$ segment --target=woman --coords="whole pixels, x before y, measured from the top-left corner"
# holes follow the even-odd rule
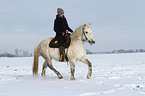
[[[72,33],[73,31],[68,25],[66,18],[65,18],[63,9],[59,8],[57,10],[56,20],[55,18],[54,25],[54,30],[56,33],[55,39],[56,38],[57,38],[59,43],[60,43],[59,52],[60,50],[60,61],[64,61],[64,52],[65,54],[64,50],[65,52],[64,43],[64,36],[68,30],[69,31]]]

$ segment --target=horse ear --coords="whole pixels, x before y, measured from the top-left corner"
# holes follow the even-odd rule
[[[84,24],[84,28],[86,25],[88,24]]]

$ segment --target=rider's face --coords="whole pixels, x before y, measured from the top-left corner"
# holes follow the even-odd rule
[[[63,17],[63,14],[59,15],[62,17]]]

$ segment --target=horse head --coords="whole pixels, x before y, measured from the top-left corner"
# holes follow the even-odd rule
[[[82,40],[85,41],[89,42],[91,45],[94,44],[95,44],[95,40],[92,34],[91,24],[84,24],[82,27]]]

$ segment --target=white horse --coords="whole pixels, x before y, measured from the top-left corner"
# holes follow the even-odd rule
[[[91,78],[92,70],[92,65],[88,59],[86,57],[86,51],[84,47],[84,42],[87,41],[91,44],[91,45],[95,43],[95,40],[92,34],[91,24],[85,24],[83,25],[82,25],[73,32],[71,36],[71,42],[69,48],[65,49],[66,54],[68,58],[68,62],[70,63],[71,76],[71,80],[75,80],[74,74],[75,70],[75,63],[78,61],[80,61],[88,65],[88,73],[87,77],[88,79]],[[60,56],[58,48],[50,48],[49,46],[49,42],[53,39],[51,38],[44,40],[39,43],[35,48],[34,52],[34,56],[33,71],[33,75],[37,75],[38,73],[38,63],[39,55],[40,53],[45,60],[45,61],[43,65],[41,76],[45,76],[45,73],[47,66],[57,74],[58,78],[63,78],[63,76],[53,67],[52,63],[52,59],[59,61]],[[66,62],[66,61],[67,60],[63,61]]]

